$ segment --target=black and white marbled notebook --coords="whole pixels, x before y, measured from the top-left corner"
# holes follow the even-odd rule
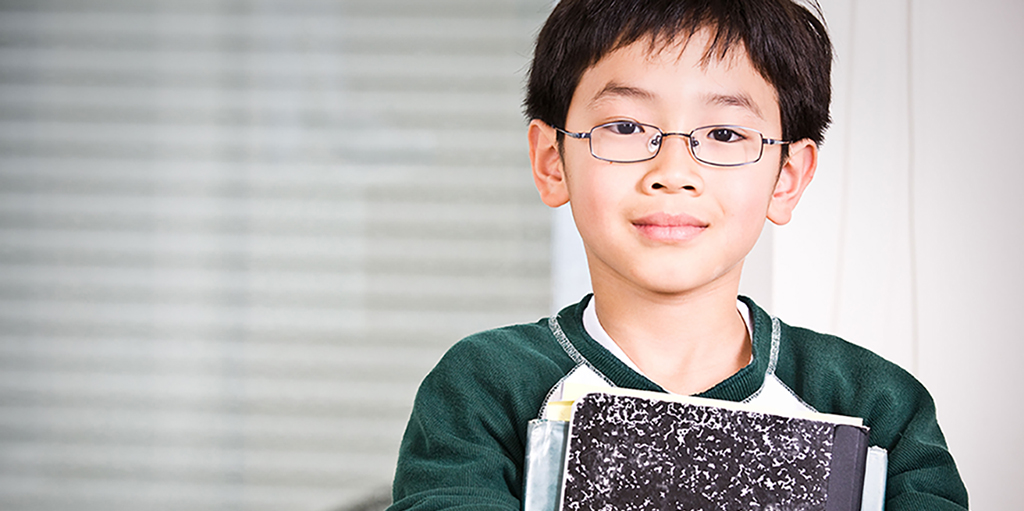
[[[867,428],[850,425],[631,396],[593,393],[581,397],[574,405],[567,449],[561,509],[571,511],[698,510],[708,511],[791,510],[859,510],[867,443]]]

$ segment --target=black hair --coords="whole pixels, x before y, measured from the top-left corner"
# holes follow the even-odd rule
[[[538,36],[529,76],[525,107],[527,118],[541,120],[552,126],[564,126],[570,102],[583,73],[609,53],[646,37],[650,38],[653,52],[658,45],[687,40],[700,29],[710,30],[710,41],[703,60],[724,58],[739,45],[745,51],[753,66],[776,91],[781,115],[782,137],[787,140],[810,139],[821,145],[830,120],[832,46],[822,19],[820,6],[813,0],[807,8],[790,0],[561,0],[550,15]]]

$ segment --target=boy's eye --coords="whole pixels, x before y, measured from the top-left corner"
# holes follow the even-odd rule
[[[606,124],[605,128],[617,135],[630,135],[644,133],[643,127],[638,123],[625,121]]]
[[[726,128],[715,128],[709,131],[708,136],[709,139],[716,142],[739,142],[747,138],[744,135],[734,129]]]

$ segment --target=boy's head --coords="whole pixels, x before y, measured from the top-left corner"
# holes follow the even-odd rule
[[[595,294],[619,296],[627,289],[671,295],[715,289],[728,295],[735,291],[744,259],[756,242],[766,219],[778,224],[786,223],[816,169],[817,146],[829,121],[831,46],[822,23],[812,13],[788,0],[561,0],[539,35],[527,97],[531,165],[542,200],[553,208],[569,202],[585,248]]]
[[[570,103],[583,73],[612,51],[642,40],[649,40],[653,50],[684,41],[700,30],[711,31],[711,43],[706,50],[705,59],[723,58],[733,51],[743,50],[753,66],[775,90],[781,115],[782,137],[786,140],[810,139],[820,145],[830,120],[829,107],[831,94],[830,79],[832,48],[825,27],[814,13],[790,0],[561,0],[539,34],[529,78],[525,107],[527,116],[563,128]],[[812,8],[820,14],[816,4]]]

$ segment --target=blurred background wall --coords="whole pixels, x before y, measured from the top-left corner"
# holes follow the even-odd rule
[[[1021,83],[1024,77],[1024,1],[982,0],[968,3],[945,0],[821,0],[836,46],[834,125],[823,148],[820,169],[790,225],[775,229],[772,298],[775,312],[784,320],[836,333],[880,353],[911,371],[928,387],[936,401],[939,421],[971,496],[972,509],[1007,510],[1020,508],[1019,483],[1023,478],[1024,437],[1019,434],[1024,412],[1018,405],[1024,386],[1020,364],[1024,357],[1024,339],[1019,322],[1024,284],[1024,220],[1024,162],[1019,141],[1024,110]]]
[[[418,382],[451,343],[472,331],[545,316],[550,299],[550,212],[536,199],[526,155],[521,89],[534,35],[550,4],[542,0],[4,0],[0,2],[0,510],[114,509],[341,509],[388,492],[398,445]]]

